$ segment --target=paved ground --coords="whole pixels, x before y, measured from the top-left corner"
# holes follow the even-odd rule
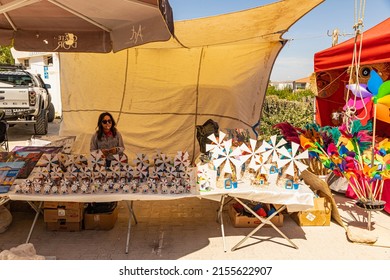
[[[295,249],[272,228],[263,228],[252,238],[247,240],[239,249],[233,251],[229,250],[246,235],[252,230],[248,228],[234,228],[225,209],[224,215],[227,252],[224,252],[220,226],[216,221],[216,211],[218,207],[218,202],[195,198],[188,198],[168,201],[134,201],[134,208],[139,224],[132,226],[129,254],[125,254],[126,237],[128,221],[128,213],[126,204],[122,201],[119,205],[119,217],[113,229],[108,231],[90,230],[83,230],[79,232],[59,232],[47,231],[42,216],[39,217],[30,241],[35,247],[38,254],[52,257],[61,260],[131,259],[144,260],[162,259],[167,260],[184,259],[182,260],[225,259],[259,259],[282,260],[290,259],[303,260],[352,260],[386,260],[390,259],[390,249],[385,247],[362,245],[349,242],[346,236],[344,228],[332,222],[330,226],[320,227],[300,227],[285,213],[284,225],[280,228],[300,249]],[[11,206],[13,221],[9,229],[0,235],[0,250],[9,249],[25,242],[35,213],[26,204],[19,203]],[[366,228],[366,214],[353,206],[352,202],[341,195],[335,196],[345,221],[351,225]],[[388,214],[374,212],[373,217],[373,233],[380,236],[381,243],[390,246],[390,240],[385,238],[390,236],[390,218]]]
[[[330,226],[320,227],[300,227],[285,212],[282,230],[300,249],[295,249],[272,228],[263,228],[237,250],[231,251],[232,247],[252,230],[248,228],[233,228],[225,208],[224,215],[227,252],[224,252],[220,226],[216,221],[216,212],[218,208],[218,202],[195,198],[187,198],[167,201],[134,201],[134,208],[139,224],[132,226],[129,253],[125,254],[126,237],[129,214],[125,202],[119,203],[119,217],[113,229],[108,231],[84,230],[77,232],[55,232],[46,230],[42,215],[38,219],[30,241],[35,247],[38,254],[61,260],[133,259],[138,260],[222,260],[226,259],[237,260],[265,259],[272,260],[386,260],[390,260],[390,215],[383,212],[373,212],[373,234],[379,237],[377,244],[382,246],[361,245],[348,241],[344,228],[332,222]],[[17,246],[25,242],[35,214],[26,202],[11,202],[9,206],[13,216],[13,221],[8,230],[0,235],[0,251]],[[367,225],[367,214],[355,206],[353,201],[335,193],[335,199],[345,223],[365,229]],[[10,131],[11,146],[22,144],[32,136],[24,130],[13,127]],[[49,126],[49,134],[58,133],[58,121]]]

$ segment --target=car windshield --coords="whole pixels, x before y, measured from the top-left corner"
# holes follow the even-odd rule
[[[0,72],[0,82],[16,86],[28,86],[33,83],[33,82],[30,76],[25,74],[26,73],[16,73],[4,72]]]

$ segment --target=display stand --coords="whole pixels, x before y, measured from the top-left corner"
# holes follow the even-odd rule
[[[154,194],[111,192],[105,192],[90,194],[38,194],[33,193],[29,194],[16,193],[13,189],[7,194],[7,199],[12,200],[25,201],[29,203],[36,213],[27,238],[27,242],[29,242],[39,215],[42,211],[43,201],[82,202],[80,203],[99,202],[126,201],[129,215],[126,237],[125,253],[129,253],[129,246],[131,235],[131,218],[138,224],[133,207],[133,201],[152,200],[171,200],[195,197],[218,201],[220,205],[218,210],[217,221],[220,222],[224,249],[226,253],[226,246],[222,208],[226,202],[226,198],[233,199],[242,204],[241,199],[245,199],[255,201],[260,201],[266,203],[282,205],[272,217],[287,208],[288,212],[303,211],[313,207],[313,193],[307,186],[303,185],[297,190],[289,190],[279,187],[271,187],[254,188],[247,184],[241,184],[238,189],[232,190],[221,189],[199,194],[186,193],[178,194]],[[269,218],[266,219],[258,217],[264,224],[269,224],[297,249],[297,246],[272,223]],[[262,227],[260,225],[242,241],[233,248],[233,251],[257,231]],[[39,202],[38,206],[32,202]]]
[[[131,219],[133,218],[136,224],[138,223],[133,209],[133,201],[126,201],[128,208],[129,214],[129,218],[128,225],[126,242],[125,253],[128,254],[129,248],[130,237],[131,225]],[[42,212],[43,201],[41,201],[40,200],[38,208],[32,201],[27,201],[28,204],[33,208],[36,213],[34,217],[34,219],[29,231],[26,241],[28,244],[30,240],[37,221],[39,216]]]
[[[386,202],[384,201],[371,201],[363,202],[360,200],[359,199],[356,203],[357,206],[362,209],[366,211],[367,215],[367,226],[369,231],[371,231],[371,226],[372,222],[371,218],[373,210],[374,211],[382,211],[385,207]]]
[[[231,249],[233,251],[235,250],[243,243],[254,234],[262,228],[266,224],[271,226],[285,239],[296,249],[298,249],[298,246],[293,243],[281,230],[272,223],[271,219],[287,208],[283,205],[267,218],[264,218],[260,216],[244,203],[239,199],[235,197],[234,196],[234,200],[235,200],[239,203],[247,210],[251,213],[258,219],[262,222],[244,238]]]

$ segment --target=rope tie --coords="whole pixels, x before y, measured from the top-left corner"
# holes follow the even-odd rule
[[[363,41],[364,15],[366,0],[360,0],[359,12],[357,6],[357,0],[355,0],[354,21],[353,29],[355,30],[355,36],[353,52],[352,56],[350,76],[349,80],[349,84],[356,83],[357,87],[356,90],[358,94],[354,94],[353,100],[353,104],[348,104],[349,99],[350,95],[350,89],[348,88],[346,95],[346,103],[344,116],[343,121],[346,126],[348,131],[351,132],[352,128],[352,121],[356,119],[362,120],[368,115],[368,111],[366,105],[363,101],[363,99],[359,85],[360,85],[359,77],[362,46]],[[360,98],[362,101],[365,114],[360,118],[356,116],[356,108],[357,98]],[[352,80],[353,75],[355,77],[355,81]],[[357,45],[359,41],[359,49]]]

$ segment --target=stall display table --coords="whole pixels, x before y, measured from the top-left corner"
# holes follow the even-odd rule
[[[296,249],[298,248],[282,231],[271,222],[272,218],[286,209],[290,212],[304,211],[313,207],[313,201],[314,195],[310,188],[306,185],[300,184],[298,189],[289,189],[279,186],[261,186],[254,187],[247,183],[243,183],[236,189],[226,190],[222,189],[210,192],[201,192],[200,196],[208,199],[219,200],[220,202],[220,207],[218,211],[218,220],[221,226],[221,232],[223,239],[224,250],[226,253],[226,245],[222,213],[223,207],[225,204],[225,199],[230,197],[239,203],[262,222],[244,238],[232,248],[232,251],[237,249],[240,245],[262,228],[266,224],[271,226]],[[271,204],[280,205],[273,214],[266,218],[261,217],[258,215],[244,203],[240,200],[242,199]]]
[[[169,200],[196,197],[214,200],[220,202],[220,206],[218,212],[218,220],[221,225],[221,229],[224,245],[224,250],[226,251],[224,228],[222,216],[222,210],[224,203],[226,197],[230,197],[240,203],[242,203],[241,199],[281,205],[275,214],[279,213],[285,209],[290,212],[294,212],[308,209],[313,207],[313,199],[314,195],[310,188],[305,185],[300,185],[299,190],[287,189],[276,186],[253,187],[248,184],[239,184],[238,189],[218,189],[213,191],[203,192],[196,194],[192,193],[174,194],[158,194],[128,193],[112,191],[87,194],[76,193],[62,194],[30,194],[16,193],[13,189],[6,195],[10,200],[21,201],[26,201],[35,209],[36,213],[26,241],[28,243],[32,233],[36,222],[42,210],[43,201],[72,202],[88,203],[95,202],[103,202],[126,201],[129,212],[129,217],[125,252],[128,253],[132,217],[137,224],[136,217],[133,210],[133,201],[152,200]],[[236,249],[239,245],[261,228],[264,223],[269,224],[296,248],[298,247],[275,226],[271,223],[270,218],[265,219],[256,215],[263,223],[250,234],[241,242],[235,246],[232,250]],[[39,202],[38,207],[32,202]]]

